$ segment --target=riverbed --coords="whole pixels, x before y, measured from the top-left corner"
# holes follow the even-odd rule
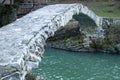
[[[39,68],[33,70],[33,73],[37,74],[40,78],[40,80],[120,80],[120,55],[116,54],[112,54],[100,53],[101,52],[96,53],[78,52],[72,52],[66,51],[55,49],[47,48],[45,52],[44,57],[42,60],[42,61],[39,66]]]

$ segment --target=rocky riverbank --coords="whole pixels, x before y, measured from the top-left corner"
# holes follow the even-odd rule
[[[109,26],[105,26],[101,28],[103,28],[103,31],[99,31],[97,27],[93,24],[89,23],[89,21],[85,21],[84,20],[88,20],[86,19],[83,20],[83,21],[79,22],[75,21],[76,20],[71,20],[64,28],[60,29],[56,32],[54,37],[49,38],[47,42],[47,46],[49,47],[61,49],[72,51],[86,51],[90,52],[97,51],[111,53],[120,53],[120,36],[119,38],[120,32],[120,25],[113,25],[113,24]],[[102,36],[103,35],[105,36]]]

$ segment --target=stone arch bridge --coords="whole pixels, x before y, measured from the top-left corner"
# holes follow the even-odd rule
[[[50,5],[32,12],[10,24],[5,26],[0,29],[0,80],[25,80],[25,76],[32,68],[36,68],[41,60],[42,55],[44,52],[44,48],[45,42],[48,37],[53,36],[55,31],[56,31],[61,27],[63,27],[72,19],[73,15],[78,15],[81,13],[90,17],[93,21],[99,28],[99,30],[102,30],[103,20],[105,18],[96,15],[93,11],[90,10],[85,6],[81,4],[58,4],[54,5]]]

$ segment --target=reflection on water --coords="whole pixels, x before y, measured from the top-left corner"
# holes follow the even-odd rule
[[[40,80],[120,80],[120,55],[114,54],[115,55],[110,54],[98,53],[93,53],[75,52],[69,52],[60,50],[52,49],[46,49],[46,51],[44,55],[44,58],[40,64],[39,68],[33,70],[33,72],[40,76]]]

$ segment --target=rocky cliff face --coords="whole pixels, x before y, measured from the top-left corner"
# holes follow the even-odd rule
[[[120,36],[119,38],[120,33],[120,29],[119,20],[115,20],[110,22],[110,19],[109,22],[111,23],[106,23],[109,25],[106,25],[102,26],[103,30],[100,30],[98,26],[97,28],[95,24],[90,22],[90,18],[89,20],[85,15],[84,17],[78,18],[82,20],[78,22],[79,21],[72,20],[63,28],[58,30],[55,34],[55,36],[48,39],[47,44],[48,47],[51,47],[61,49],[72,51],[87,51],[91,52],[92,51],[96,51],[112,53],[120,53]],[[114,21],[114,26],[113,24]]]

